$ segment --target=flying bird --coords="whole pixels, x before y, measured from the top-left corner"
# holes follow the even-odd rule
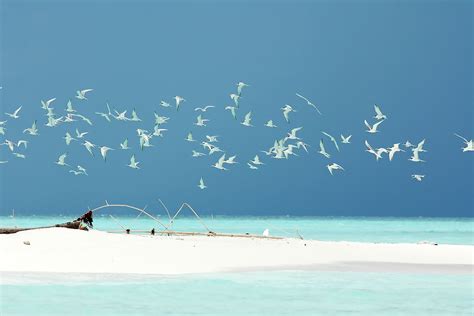
[[[236,94],[230,94],[230,98],[233,100],[236,107],[239,108],[239,103],[240,95]]]
[[[321,115],[322,115],[320,111],[317,107],[317,106],[313,104],[310,100],[303,96],[297,93],[296,92],[296,96],[297,96],[302,99],[306,101],[308,105],[312,107]]]
[[[257,155],[249,162],[252,163],[254,165],[263,165],[264,163],[260,161],[260,159],[258,155]]]
[[[12,154],[18,158],[24,159],[27,157],[23,154],[21,154],[19,153],[13,152]]]
[[[369,124],[365,119],[364,122],[366,126],[368,129],[369,130],[365,130],[369,133],[375,133],[379,132],[377,130],[378,127],[384,120],[379,121],[375,123],[371,126]]]
[[[79,131],[76,127],[76,137],[78,138],[82,138],[87,134],[89,133],[87,132],[79,132]]]
[[[350,140],[352,136],[353,135],[350,135],[346,137],[344,137],[341,133],[340,137],[341,136],[342,143],[345,144],[350,144]]]
[[[18,115],[20,111],[22,108],[22,106],[20,106],[20,107],[16,109],[13,113],[4,113],[8,116],[14,119],[18,119],[19,117],[19,115]]]
[[[273,122],[272,120],[269,120],[264,126],[271,128],[275,128],[277,127]]]
[[[176,107],[176,108],[178,112],[181,103],[186,101],[183,97],[177,96],[175,96],[174,99],[175,99]]]
[[[249,87],[249,85],[243,82],[238,82],[237,84],[237,88],[238,96],[240,96],[244,87]]]
[[[235,160],[237,156],[233,155],[235,156],[232,156],[228,157],[225,161],[225,163],[230,164],[234,164],[239,163],[235,161]]]
[[[474,142],[473,140],[469,140],[469,141],[465,138],[461,136],[458,134],[454,133],[454,135],[463,140],[466,147],[462,148],[463,152],[474,151]]]
[[[304,128],[302,127],[297,127],[299,128],[294,128],[287,134],[286,139],[289,140],[300,140],[300,138],[296,136],[296,133]]]
[[[292,112],[297,112],[289,105],[287,104],[282,108],[281,109],[283,112],[284,117],[288,124],[290,122],[289,119],[289,114]]]
[[[373,117],[378,120],[382,120],[387,119],[387,116],[382,113],[382,111],[381,111],[379,106],[375,104],[374,107],[376,113],[377,114]]]
[[[407,140],[404,145],[406,148],[414,147],[414,145],[412,144]]]
[[[201,177],[199,182],[198,187],[202,190],[206,189],[207,187],[204,183],[203,178]]]
[[[336,138],[329,134],[323,131],[322,130],[322,134],[326,135],[334,144],[338,152],[339,150],[340,152],[339,148]]]
[[[421,182],[425,176],[426,175],[415,174],[414,173],[411,177],[415,180],[419,182]]]
[[[50,99],[46,101],[41,100],[42,108],[43,109],[48,110],[50,105],[52,105],[50,104],[56,100],[56,98],[51,98],[53,99]]]
[[[398,143],[394,144],[393,145],[393,146],[389,148],[388,147],[389,153],[389,159],[391,162],[393,158],[395,153],[399,152],[403,152],[405,150],[400,149],[400,144]]]
[[[102,146],[101,148],[100,146],[100,151],[102,158],[103,156],[104,161],[106,161],[106,158],[108,151],[113,150],[113,149],[106,146]]]
[[[185,139],[186,141],[190,142],[194,142],[195,140],[193,137],[192,131],[191,133],[190,131]]]
[[[142,121],[138,116],[134,108],[132,111],[131,117],[132,116],[129,120],[132,121],[137,122]]]
[[[130,164],[128,165],[127,166],[133,169],[141,169],[138,167],[139,161],[138,163],[135,159],[135,155],[132,155],[130,159]]]
[[[202,118],[202,117],[200,114],[197,118],[197,122],[193,124],[197,126],[203,127],[207,126],[206,123],[210,120]]]
[[[79,165],[77,167],[78,170],[86,175],[88,175],[87,170],[83,167]]]
[[[208,135],[204,136],[206,137],[209,143],[218,142],[218,137],[220,136],[215,135],[213,136]]]
[[[126,139],[121,143],[120,142],[120,146],[122,150],[127,150],[131,148],[129,147],[128,146],[128,138]]]
[[[225,154],[223,154],[215,164],[211,166],[213,167],[220,170],[229,170],[224,167],[225,159]]]
[[[30,128],[25,128],[27,129],[23,130],[23,133],[27,132],[29,135],[34,136],[40,135],[38,133],[37,125],[36,123],[37,121],[35,120]]]
[[[169,107],[172,105],[164,101],[161,101],[160,104],[162,107]]]
[[[373,147],[369,144],[367,140],[365,140],[365,144],[367,148],[366,151],[374,155],[375,155],[377,161],[382,158],[381,153],[382,155],[382,152],[378,150],[377,151],[373,149]]]
[[[112,114],[108,103],[106,103],[106,108],[107,106],[108,112],[106,113],[100,112],[96,112],[94,113],[103,117],[108,121],[111,122],[110,116],[114,116]]]
[[[73,113],[77,111],[73,108],[72,102],[69,99],[68,102],[66,106],[66,111],[69,113]]]
[[[245,116],[243,122],[242,120],[241,124],[248,127],[253,127],[253,125],[251,123],[251,118],[252,112],[248,112]]]
[[[332,163],[327,165],[327,169],[328,169],[331,175],[333,175],[333,170],[340,170],[344,171],[344,168],[341,166],[335,163]]]
[[[194,150],[192,150],[192,157],[198,157],[205,156],[205,155],[204,153],[198,152]]]
[[[94,155],[92,151],[92,149],[96,147],[96,145],[86,140],[82,145],[85,146],[85,147],[89,152],[93,157]]]
[[[60,155],[58,159],[59,160],[55,162],[55,163],[61,166],[69,166],[66,162],[65,164],[65,160],[67,156],[67,153],[63,153],[65,154]]]
[[[84,100],[89,100],[86,98],[86,94],[89,92],[93,91],[93,89],[83,89],[85,90],[80,90],[76,91],[77,95],[76,96],[77,99]]]
[[[419,152],[421,152],[417,150],[413,150],[412,153],[412,157],[409,158],[409,161],[416,162],[425,162],[425,161],[420,159],[419,156]]]
[[[193,110],[197,111],[206,112],[208,109],[213,108],[215,107],[211,105],[207,105],[209,106],[205,106],[204,108],[198,107]]]
[[[256,170],[259,168],[257,166],[250,164],[252,163],[247,163],[247,164],[251,170]]]
[[[317,152],[319,153],[325,157],[328,158],[330,158],[330,154],[326,152],[324,145],[323,139],[321,139],[320,142],[320,151]]]

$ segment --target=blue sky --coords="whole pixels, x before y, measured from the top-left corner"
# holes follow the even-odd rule
[[[473,8],[471,1],[392,1],[381,3],[370,1],[230,1],[224,2],[152,1],[71,1],[21,1],[1,0],[1,120],[7,119],[3,113],[23,106],[20,119],[8,121],[6,139],[26,139],[30,141],[25,160],[15,159],[4,146],[0,146],[0,159],[10,162],[0,166],[0,212],[7,215],[13,207],[20,213],[81,213],[89,206],[98,206],[105,200],[146,206],[159,213],[156,198],[161,198],[173,208],[185,200],[204,213],[244,215],[248,214],[422,216],[473,216],[473,154],[461,152],[462,142],[452,135],[457,132],[470,139],[474,137],[472,79]],[[258,170],[250,170],[245,163],[261,150],[267,149],[290,129],[303,126],[300,136],[311,145],[310,153],[298,152],[299,156],[283,161],[260,156],[266,164]],[[199,147],[182,140],[190,130],[200,140],[206,135],[221,135],[221,146],[227,153],[237,155],[240,163],[223,172],[210,167],[220,156],[191,158],[191,150]],[[398,142],[418,142],[426,138],[425,164],[410,163],[408,153],[402,153],[390,163],[386,157],[378,162],[365,151],[365,139],[376,147],[387,147]],[[94,127],[81,123],[48,128],[40,100],[57,97],[53,107],[62,114],[69,98],[79,112],[93,119]],[[94,143],[115,148],[126,137],[130,138],[131,152],[114,150],[105,164],[98,156],[92,157],[76,142],[67,147],[62,138],[66,131],[73,132],[76,127],[89,132],[88,139]],[[153,139],[154,148],[143,151],[138,150],[136,128],[153,129],[153,111],[171,118],[165,138]],[[229,94],[234,93],[239,80],[250,84],[242,98],[239,119],[252,110],[254,127],[246,128],[234,121],[224,107],[231,104]],[[92,113],[105,110],[106,101],[118,109],[136,109],[143,123],[108,122]],[[327,159],[316,153],[322,130],[334,135],[353,134],[351,145],[343,145],[339,154],[325,141],[332,158]],[[380,104],[388,118],[381,126],[381,133],[372,136],[365,132],[364,119],[373,122],[373,103]],[[53,163],[63,152],[68,152],[68,162],[86,167],[90,176],[74,176]],[[194,126],[196,106],[215,105],[205,116],[211,120],[205,129]],[[158,106],[161,99],[171,102],[174,95],[184,96],[187,101],[179,112]],[[20,133],[37,118],[41,136],[35,138]],[[296,107],[290,124],[285,123],[280,109],[285,103]],[[322,117],[295,96],[297,91],[320,106]],[[75,90],[94,88],[87,102],[74,99]],[[330,161],[342,165],[346,170],[331,176],[325,167]],[[135,153],[143,169],[135,170],[126,167],[131,153]],[[413,173],[427,174],[420,184],[409,177]],[[271,118],[279,128],[269,130],[262,125]],[[202,175],[209,189],[201,191],[196,187]]]

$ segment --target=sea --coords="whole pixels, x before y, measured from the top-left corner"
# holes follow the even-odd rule
[[[112,274],[4,273],[0,275],[0,315],[348,315],[474,315],[474,273],[461,274],[424,272],[350,272],[286,270],[282,271],[265,271],[182,275],[176,276]],[[172,229],[184,231],[205,231],[260,234],[268,228],[271,235],[321,240],[369,242],[376,243],[406,243],[429,242],[441,244],[474,245],[474,218],[390,218],[368,217],[257,217],[207,216],[200,221],[190,217],[178,218],[172,224]],[[111,231],[160,229],[161,225],[170,225],[168,218],[159,217],[156,221],[145,217],[112,216],[104,214],[94,219],[94,229]],[[0,216],[0,227],[26,227],[47,226],[71,220],[70,216]]]

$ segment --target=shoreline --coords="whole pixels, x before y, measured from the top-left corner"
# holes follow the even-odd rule
[[[474,245],[393,244],[384,243],[338,242],[291,239],[272,239],[227,237],[183,236],[146,236],[115,234],[92,230],[88,232],[61,228],[49,228],[21,232],[10,235],[0,235],[0,249],[4,255],[0,263],[0,276],[12,273],[24,273],[125,274],[166,276],[197,274],[294,270],[305,271],[376,272],[473,274]],[[27,240],[31,245],[23,244]]]

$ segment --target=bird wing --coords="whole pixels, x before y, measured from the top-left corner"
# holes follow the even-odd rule
[[[372,128],[366,120],[364,120],[364,122],[366,126],[368,129],[372,129]]]
[[[454,133],[454,135],[460,138],[466,142],[467,142],[469,141],[465,138],[456,133]]]
[[[366,147],[370,150],[368,151],[374,152],[373,148],[372,147],[368,142],[369,141],[365,140],[365,143]]]
[[[383,116],[383,114],[378,106],[374,104],[374,108],[377,115],[379,116]]]
[[[380,120],[382,121],[379,121],[375,123],[374,122],[373,128],[376,129],[377,129],[378,125],[379,125],[385,120]]]

